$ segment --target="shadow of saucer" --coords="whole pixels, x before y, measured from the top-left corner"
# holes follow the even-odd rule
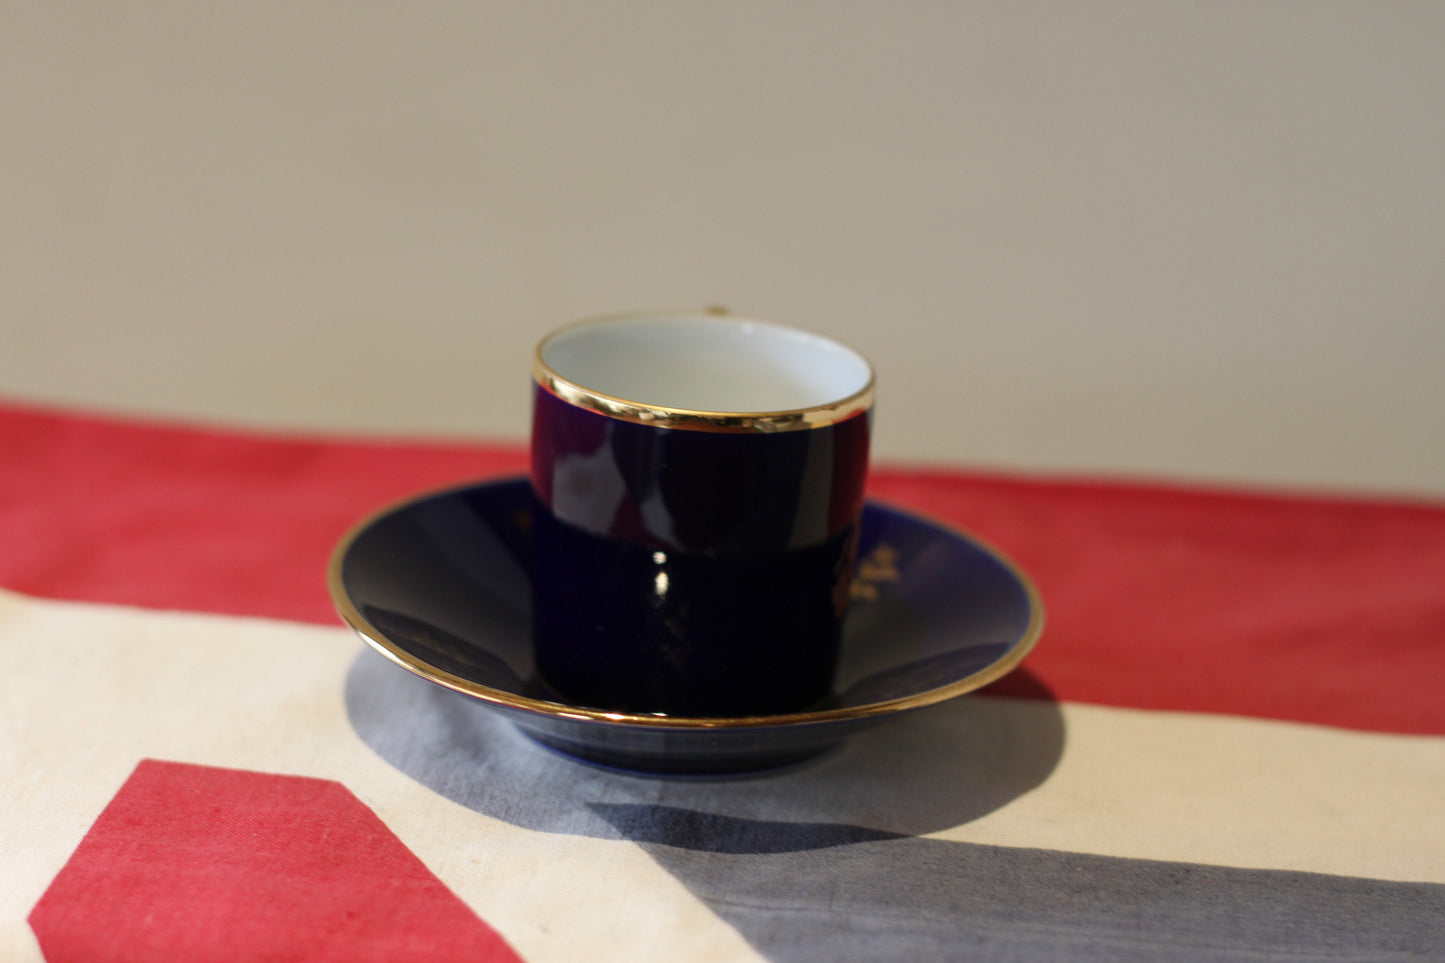
[[[910,713],[856,735],[832,752],[803,765],[763,774],[722,779],[658,779],[600,770],[539,746],[486,706],[412,675],[365,648],[347,673],[345,701],[351,723],[362,740],[396,769],[461,805],[530,830],[607,838],[629,838],[722,852],[785,852],[933,833],[978,819],[1040,785],[1057,766],[1065,741],[1064,721],[1057,702],[1040,682],[1021,669],[1013,691],[1027,690],[1031,698],[1004,698],[974,694]]]
[[[1430,958],[1445,938],[1445,886],[1159,861],[946,840],[926,835],[981,818],[1043,783],[1056,768],[1065,743],[1061,708],[1040,680],[1022,669],[991,689],[915,712],[857,735],[836,750],[805,765],[753,777],[697,780],[658,779],[608,772],[544,749],[481,704],[422,680],[367,649],[353,663],[346,682],[346,707],[359,737],[397,769],[461,805],[530,830],[629,840],[774,963],[892,959],[1120,960],[1125,961],[1272,960]]]

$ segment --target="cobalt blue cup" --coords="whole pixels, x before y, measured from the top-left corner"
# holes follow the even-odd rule
[[[830,689],[850,586],[868,461],[873,371],[858,352],[818,335],[760,321],[706,313],[613,316],[566,327],[542,340],[535,357],[532,447],[535,649],[539,679],[565,702],[621,712],[695,717],[776,715],[814,708]]]

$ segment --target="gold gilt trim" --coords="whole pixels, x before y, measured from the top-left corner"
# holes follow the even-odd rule
[[[871,408],[875,398],[875,377],[871,364],[855,349],[832,338],[797,329],[793,329],[834,343],[856,355],[868,369],[868,382],[859,391],[836,402],[809,408],[761,412],[721,412],[650,405],[593,390],[569,380],[551,368],[543,359],[544,350],[551,341],[578,328],[611,322],[668,318],[728,317],[740,321],[779,327],[775,323],[729,315],[718,308],[699,312],[646,312],[612,315],[584,320],[553,331],[540,341],[534,352],[533,377],[536,383],[563,401],[613,418],[656,427],[701,431],[740,433],[771,433],[822,427],[846,420]]]
[[[1045,626],[1042,599],[1031,579],[1007,556],[980,539],[946,523],[887,504],[888,510],[909,516],[968,541],[1002,565],[1019,582],[1027,598],[1030,618],[1019,640],[1002,659],[973,674],[939,687],[903,697],[861,705],[786,714],[742,717],[690,717],[627,713],[571,705],[496,689],[437,668],[410,653],[386,637],[359,612],[345,590],[341,572],[351,545],[377,521],[416,503],[475,487],[475,483],[466,483],[403,499],[373,512],[348,531],[337,544],[328,562],[327,583],[334,605],[344,621],[369,645],[398,665],[436,684],[495,706],[555,718],[655,728],[698,730],[703,729],[734,730],[838,722],[901,712],[935,704],[986,686],[1013,671],[1035,646]]]

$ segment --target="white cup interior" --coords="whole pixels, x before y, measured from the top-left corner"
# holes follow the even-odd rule
[[[558,376],[586,390],[650,407],[730,413],[780,412],[834,405],[864,390],[872,380],[871,366],[856,351],[822,336],[766,322],[712,315],[660,315],[599,321],[562,330],[542,344],[540,360]]]

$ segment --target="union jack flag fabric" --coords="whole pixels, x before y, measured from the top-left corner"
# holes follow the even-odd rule
[[[413,676],[365,647],[336,617],[324,581],[329,552],[348,527],[380,505],[439,485],[518,474],[527,462],[521,446],[300,437],[148,422],[0,404],[0,950],[3,961],[242,960],[1031,960],[1445,960],[1445,506],[1429,502],[877,467],[871,495],[977,534],[1003,550],[1036,580],[1049,616],[1043,637],[1022,668],[987,689],[873,728],[813,762],[777,772],[722,779],[658,779],[598,769],[543,748],[473,701]]]

